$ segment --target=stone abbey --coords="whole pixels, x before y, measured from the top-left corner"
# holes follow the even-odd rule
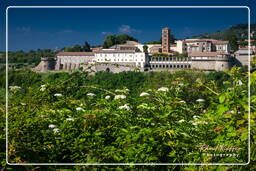
[[[162,28],[162,44],[144,44],[133,41],[128,41],[123,44],[118,44],[106,49],[101,47],[97,48],[92,48],[92,52],[60,52],[56,54],[56,58],[44,57],[41,58],[41,62],[35,69],[39,71],[44,72],[51,70],[66,70],[83,68],[83,70],[105,71],[115,72],[130,71],[158,71],[182,69],[189,69],[194,68],[205,71],[219,71],[231,68],[234,64],[235,58],[230,53],[230,46],[228,41],[217,40],[213,39],[193,39],[177,40],[171,44],[170,28]]]

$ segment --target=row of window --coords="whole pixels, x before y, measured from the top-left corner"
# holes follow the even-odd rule
[[[133,62],[133,60],[131,59],[127,60],[129,59],[119,59],[121,60],[117,59],[113,59],[114,62],[115,61],[126,61]],[[97,61],[112,61],[112,60],[108,59],[110,60],[106,59],[97,59]],[[140,60],[141,61],[143,62],[143,59]],[[137,59],[134,60],[137,62]],[[138,61],[139,61],[139,60],[138,60]]]
[[[152,61],[187,61],[190,59],[188,58],[176,58],[162,57],[164,58],[160,57],[152,57]]]
[[[175,65],[161,64],[155,64],[151,65],[152,67],[153,68],[191,68],[191,65],[187,64],[189,65],[181,65],[183,64],[179,65]]]
[[[125,54],[125,53],[121,55],[122,54],[116,53],[118,54],[112,53],[114,54],[99,54],[100,57],[106,57],[109,56],[114,57],[118,56],[116,57],[122,56],[126,56],[133,57],[133,55],[131,54]],[[143,57],[143,54],[139,55],[135,55],[135,57],[140,57],[138,56]]]

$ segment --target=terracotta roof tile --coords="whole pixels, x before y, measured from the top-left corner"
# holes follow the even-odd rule
[[[57,53],[57,56],[93,56],[94,54],[94,52],[61,52]]]

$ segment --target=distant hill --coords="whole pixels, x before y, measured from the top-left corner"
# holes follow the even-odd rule
[[[242,40],[248,39],[248,25],[246,24],[237,24],[225,30],[215,32],[211,33],[207,33],[201,34],[200,35],[191,37],[192,38],[209,38],[213,39],[226,40],[228,39],[228,35],[235,35],[239,41],[243,41]],[[256,24],[251,24],[251,33],[255,32],[254,33],[253,39],[256,39]]]

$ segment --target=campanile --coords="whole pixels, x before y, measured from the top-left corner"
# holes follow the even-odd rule
[[[167,28],[163,28],[162,31],[162,52],[165,53],[169,53],[170,51],[170,32],[169,28],[165,27]]]

